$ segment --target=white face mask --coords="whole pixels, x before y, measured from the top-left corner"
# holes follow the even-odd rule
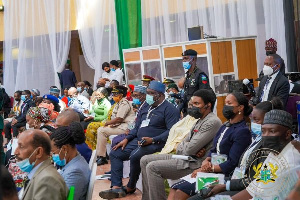
[[[265,76],[270,76],[273,72],[273,68],[269,66],[265,65],[264,64],[263,72]]]
[[[35,128],[30,128],[28,123],[26,123],[26,130],[34,129]]]

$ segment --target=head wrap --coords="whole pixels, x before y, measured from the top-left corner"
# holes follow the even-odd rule
[[[161,93],[165,93],[165,85],[163,83],[156,81],[151,81],[149,86],[148,89],[151,89]]]
[[[46,123],[46,122],[50,121],[50,119],[51,111],[46,108],[40,107],[42,108],[38,107],[30,107],[27,113],[27,115],[40,122]]]
[[[283,110],[278,110],[274,109],[276,110],[272,110],[266,113],[265,115],[263,124],[276,124],[284,126],[291,129],[292,127],[293,119],[291,114]]]

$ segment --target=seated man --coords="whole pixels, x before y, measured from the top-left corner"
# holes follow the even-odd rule
[[[74,110],[70,109],[67,109],[58,115],[56,122],[57,127],[65,126],[69,126],[71,123],[72,122],[80,122],[80,119],[78,115]],[[89,163],[92,153],[92,151],[87,145],[84,141],[82,144],[76,144],[76,147],[79,153],[84,157],[87,162],[88,163]]]
[[[129,193],[134,193],[136,189],[136,184],[138,180],[141,170],[139,163],[142,156],[161,151],[167,139],[170,129],[179,119],[179,112],[173,105],[166,101],[164,96],[165,88],[164,84],[157,81],[152,81],[147,90],[146,102],[143,107],[139,111],[134,129],[132,129],[127,137],[113,148],[110,154],[111,166],[111,183],[112,189],[100,192],[99,196],[105,199],[111,199],[125,196]],[[123,167],[123,161],[125,161],[130,159],[130,179],[126,188],[122,187]]]
[[[11,130],[12,128],[13,132],[13,137],[17,137],[19,133],[19,131],[18,129],[25,126],[26,124],[26,116],[27,112],[30,107],[34,106],[34,102],[31,100],[30,95],[31,97],[31,92],[28,90],[24,90],[24,94],[22,95],[24,99],[23,103],[21,107],[21,111],[19,114],[19,115],[12,119],[12,121],[6,124],[4,128],[5,136],[7,139],[7,143],[12,139]]]
[[[175,180],[189,174],[201,166],[205,154],[203,153],[197,157],[198,152],[203,148],[208,151],[212,145],[212,141],[222,124],[220,120],[212,111],[216,100],[216,96],[211,90],[202,89],[195,92],[191,99],[193,107],[188,109],[188,114],[198,120],[194,127],[190,130],[188,135],[177,147],[176,154],[195,157],[196,161],[192,162],[179,159],[172,159],[172,154],[152,155],[146,155],[141,160],[143,191],[143,200],[152,199],[166,199],[166,196],[164,188],[164,179],[171,179]]]
[[[123,133],[125,133],[128,128],[128,124],[134,122],[135,118],[135,114],[132,107],[131,103],[126,99],[127,89],[126,87],[122,86],[115,86],[114,90],[112,91],[113,97],[114,102],[116,102],[112,112],[111,119],[112,120],[106,121],[106,122],[104,127],[99,127],[97,130],[97,157],[98,155],[97,165],[103,165],[108,163],[106,157],[106,150],[107,138],[111,135],[119,135]]]
[[[290,87],[288,79],[280,72],[281,57],[279,55],[275,54],[271,54],[265,58],[263,71],[265,76],[264,76],[260,82],[259,87],[257,93],[257,97],[255,98],[255,102],[256,104],[263,101],[268,101],[272,100],[273,97],[278,97],[282,100],[284,107],[286,104],[288,99],[289,93],[289,89]]]
[[[265,114],[264,122],[262,126],[262,148],[269,149],[271,150],[269,154],[265,160],[258,165],[254,164],[256,167],[262,166],[260,169],[266,168],[271,171],[270,178],[275,180],[272,182],[267,182],[259,181],[262,172],[258,168],[257,172],[259,172],[258,176],[254,177],[248,178],[250,183],[248,187],[244,190],[232,197],[233,200],[242,199],[252,199],[252,197],[257,197],[257,199],[262,199],[266,200],[271,199],[284,199],[288,194],[292,188],[288,187],[293,185],[292,180],[287,182],[280,180],[282,174],[300,165],[300,145],[298,141],[292,141],[292,129],[291,131],[293,119],[291,115],[285,111],[281,110],[273,110]],[[271,163],[273,167],[269,164]],[[266,181],[270,179],[267,178]]]
[[[67,199],[68,189],[63,179],[56,169],[51,163],[50,159],[51,143],[49,136],[45,132],[35,129],[34,129],[23,132],[18,139],[18,146],[15,151],[16,158],[18,162],[17,163],[21,170],[28,173],[29,182],[24,186],[24,190],[20,192],[23,194],[21,200],[44,199],[48,199],[63,200]]]
[[[71,87],[68,91],[68,94],[71,99],[70,98],[69,104],[68,106],[73,109],[78,113],[79,113],[80,119],[82,122],[86,116],[87,115],[83,112],[90,109],[90,100],[85,97],[79,94],[76,88],[75,87]]]
[[[22,92],[20,91],[16,91],[14,94],[14,100],[13,107],[11,111],[8,116],[8,118],[4,119],[4,124],[8,124],[7,123],[12,121],[13,117],[14,117],[18,116],[21,110],[21,105],[22,107],[23,101],[21,99]]]
[[[79,94],[87,98],[88,100],[90,97],[90,96],[86,90],[85,87],[85,83],[83,82],[78,82],[77,84],[77,88],[78,94]]]

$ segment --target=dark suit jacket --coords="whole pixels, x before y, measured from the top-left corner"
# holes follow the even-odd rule
[[[243,179],[234,179],[230,180],[230,191],[241,191],[247,187],[249,183],[248,182],[249,179],[245,178],[241,178]],[[247,159],[245,170],[245,174],[249,175],[250,173],[251,179],[255,174],[255,173],[253,169],[252,170],[253,164],[256,165],[258,164],[253,162],[260,160],[258,161],[261,162],[261,160],[257,159],[258,160],[254,160],[258,157],[256,156],[249,156],[248,161]],[[260,141],[254,148],[252,151],[253,155],[261,146],[262,142]],[[239,166],[240,167],[242,159],[246,151],[245,151],[240,158],[238,167]]]
[[[284,107],[286,104],[288,99],[289,93],[289,89],[290,87],[288,79],[283,75],[279,72],[272,84],[270,89],[268,97],[268,101],[272,100],[273,97],[278,97],[282,100]],[[259,85],[259,88],[257,92],[257,98],[260,99],[262,91],[263,91],[265,84],[267,80],[267,76],[264,76],[261,81]]]
[[[36,106],[35,105],[35,103],[30,99],[28,99],[24,101],[21,107],[21,111],[19,115],[16,117],[15,118],[18,122],[19,123],[25,122],[26,120],[26,115],[30,107]]]
[[[70,87],[75,87],[76,81],[77,83],[76,77],[74,72],[68,69],[66,69],[61,73],[60,77],[60,81],[63,88]]]

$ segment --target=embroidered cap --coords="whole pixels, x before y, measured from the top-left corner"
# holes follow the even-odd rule
[[[281,125],[287,127],[291,129],[292,127],[293,119],[291,114],[283,110],[278,110],[274,109],[276,110],[272,110],[266,113],[265,115],[263,124],[276,124]]]
[[[146,90],[147,88],[146,87],[141,85],[137,85],[136,87],[135,85],[134,92],[138,92],[141,93],[146,94]]]
[[[151,81],[149,86],[148,89],[151,89],[161,93],[165,93],[165,85],[163,83],[156,81]]]

